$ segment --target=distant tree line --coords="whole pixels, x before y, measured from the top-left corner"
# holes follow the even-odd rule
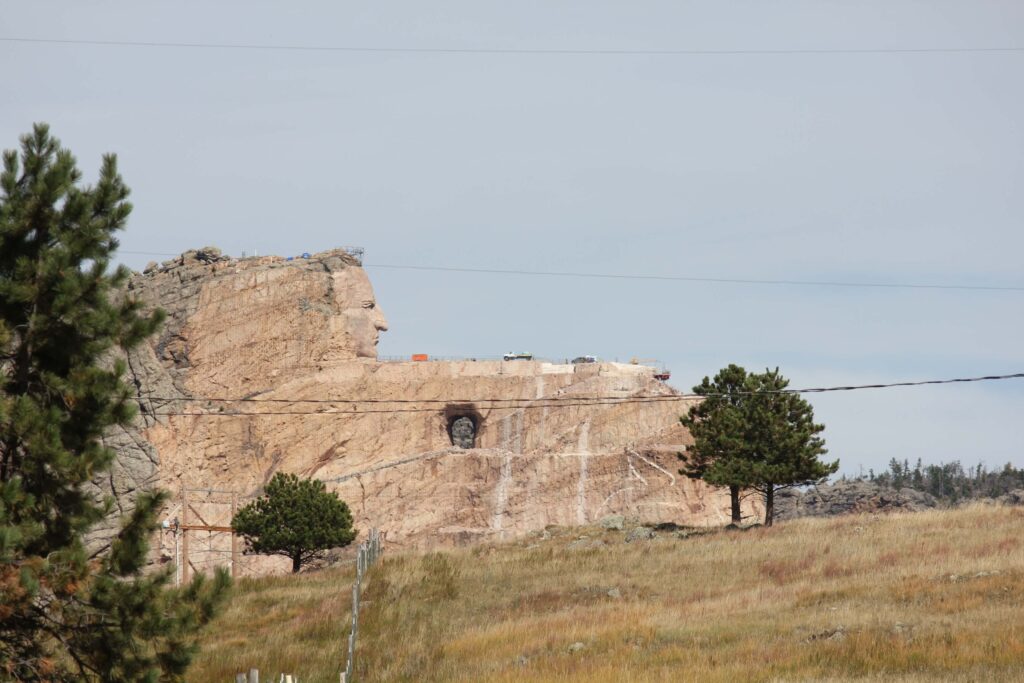
[[[919,458],[913,468],[906,459],[902,462],[894,458],[889,463],[888,470],[878,474],[870,469],[866,479],[884,487],[897,489],[908,488],[928,493],[943,502],[954,503],[967,499],[996,498],[1016,489],[1024,489],[1024,469],[1015,468],[1009,462],[1001,469],[989,471],[983,464],[965,469],[959,461],[923,466]]]

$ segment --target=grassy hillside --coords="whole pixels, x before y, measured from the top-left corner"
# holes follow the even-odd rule
[[[976,507],[960,510],[792,521],[772,528],[681,537],[671,534],[627,544],[622,531],[565,530],[554,537],[425,555],[388,555],[371,573],[366,588],[357,666],[361,681],[682,681],[1001,681],[1024,681],[1024,508]],[[302,681],[337,681],[347,621],[351,572],[332,571],[307,576],[246,581],[239,586],[229,611],[212,627],[191,681],[226,681],[242,667],[294,671]],[[567,547],[584,534],[587,541]]]

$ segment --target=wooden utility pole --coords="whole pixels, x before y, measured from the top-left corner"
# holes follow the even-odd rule
[[[239,573],[238,564],[239,555],[238,548],[238,538],[232,529],[231,536],[231,574],[233,578],[237,578]],[[232,525],[237,509],[237,494],[232,493],[231,502],[231,519]]]
[[[230,524],[238,510],[238,495],[236,491],[205,489],[189,489],[182,483],[180,494],[180,515],[175,524],[176,557],[180,532],[180,564],[176,558],[176,566],[180,567],[179,585],[188,583],[195,569],[191,564],[190,551],[190,532],[200,531],[210,533],[210,548],[199,547],[201,565],[205,568],[210,563],[207,551],[220,553],[225,551],[213,549],[212,534],[231,533],[230,548],[231,577],[236,578],[241,575],[240,557],[242,553],[241,543]],[[212,514],[205,508],[212,505],[218,507],[209,521],[218,522],[223,515],[226,507],[230,506],[231,519],[228,523],[209,524],[203,514]],[[217,500],[211,500],[208,496],[215,494],[222,496]]]
[[[181,494],[181,525],[180,525],[182,536],[182,571],[181,573],[183,585],[189,583],[189,541],[187,519],[188,502],[187,501],[187,492],[183,484]]]

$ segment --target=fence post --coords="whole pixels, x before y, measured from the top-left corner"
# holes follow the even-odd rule
[[[358,613],[360,601],[360,584],[358,581],[353,585],[352,596],[352,626],[351,631],[353,635],[358,631]]]
[[[249,672],[248,679],[248,683],[259,683],[259,672],[257,668],[252,668]]]
[[[351,677],[354,664],[355,632],[349,634],[348,645],[348,655],[346,669],[348,677]]]

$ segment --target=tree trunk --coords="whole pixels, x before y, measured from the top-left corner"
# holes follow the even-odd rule
[[[740,504],[740,487],[737,485],[730,485],[729,488],[731,500],[731,523],[737,526],[741,524],[742,518]]]
[[[765,494],[765,526],[769,527],[773,526],[774,506],[774,485],[770,483],[766,485]]]
[[[292,556],[293,565],[292,566],[292,573],[298,573],[301,567],[301,554],[296,554]]]

